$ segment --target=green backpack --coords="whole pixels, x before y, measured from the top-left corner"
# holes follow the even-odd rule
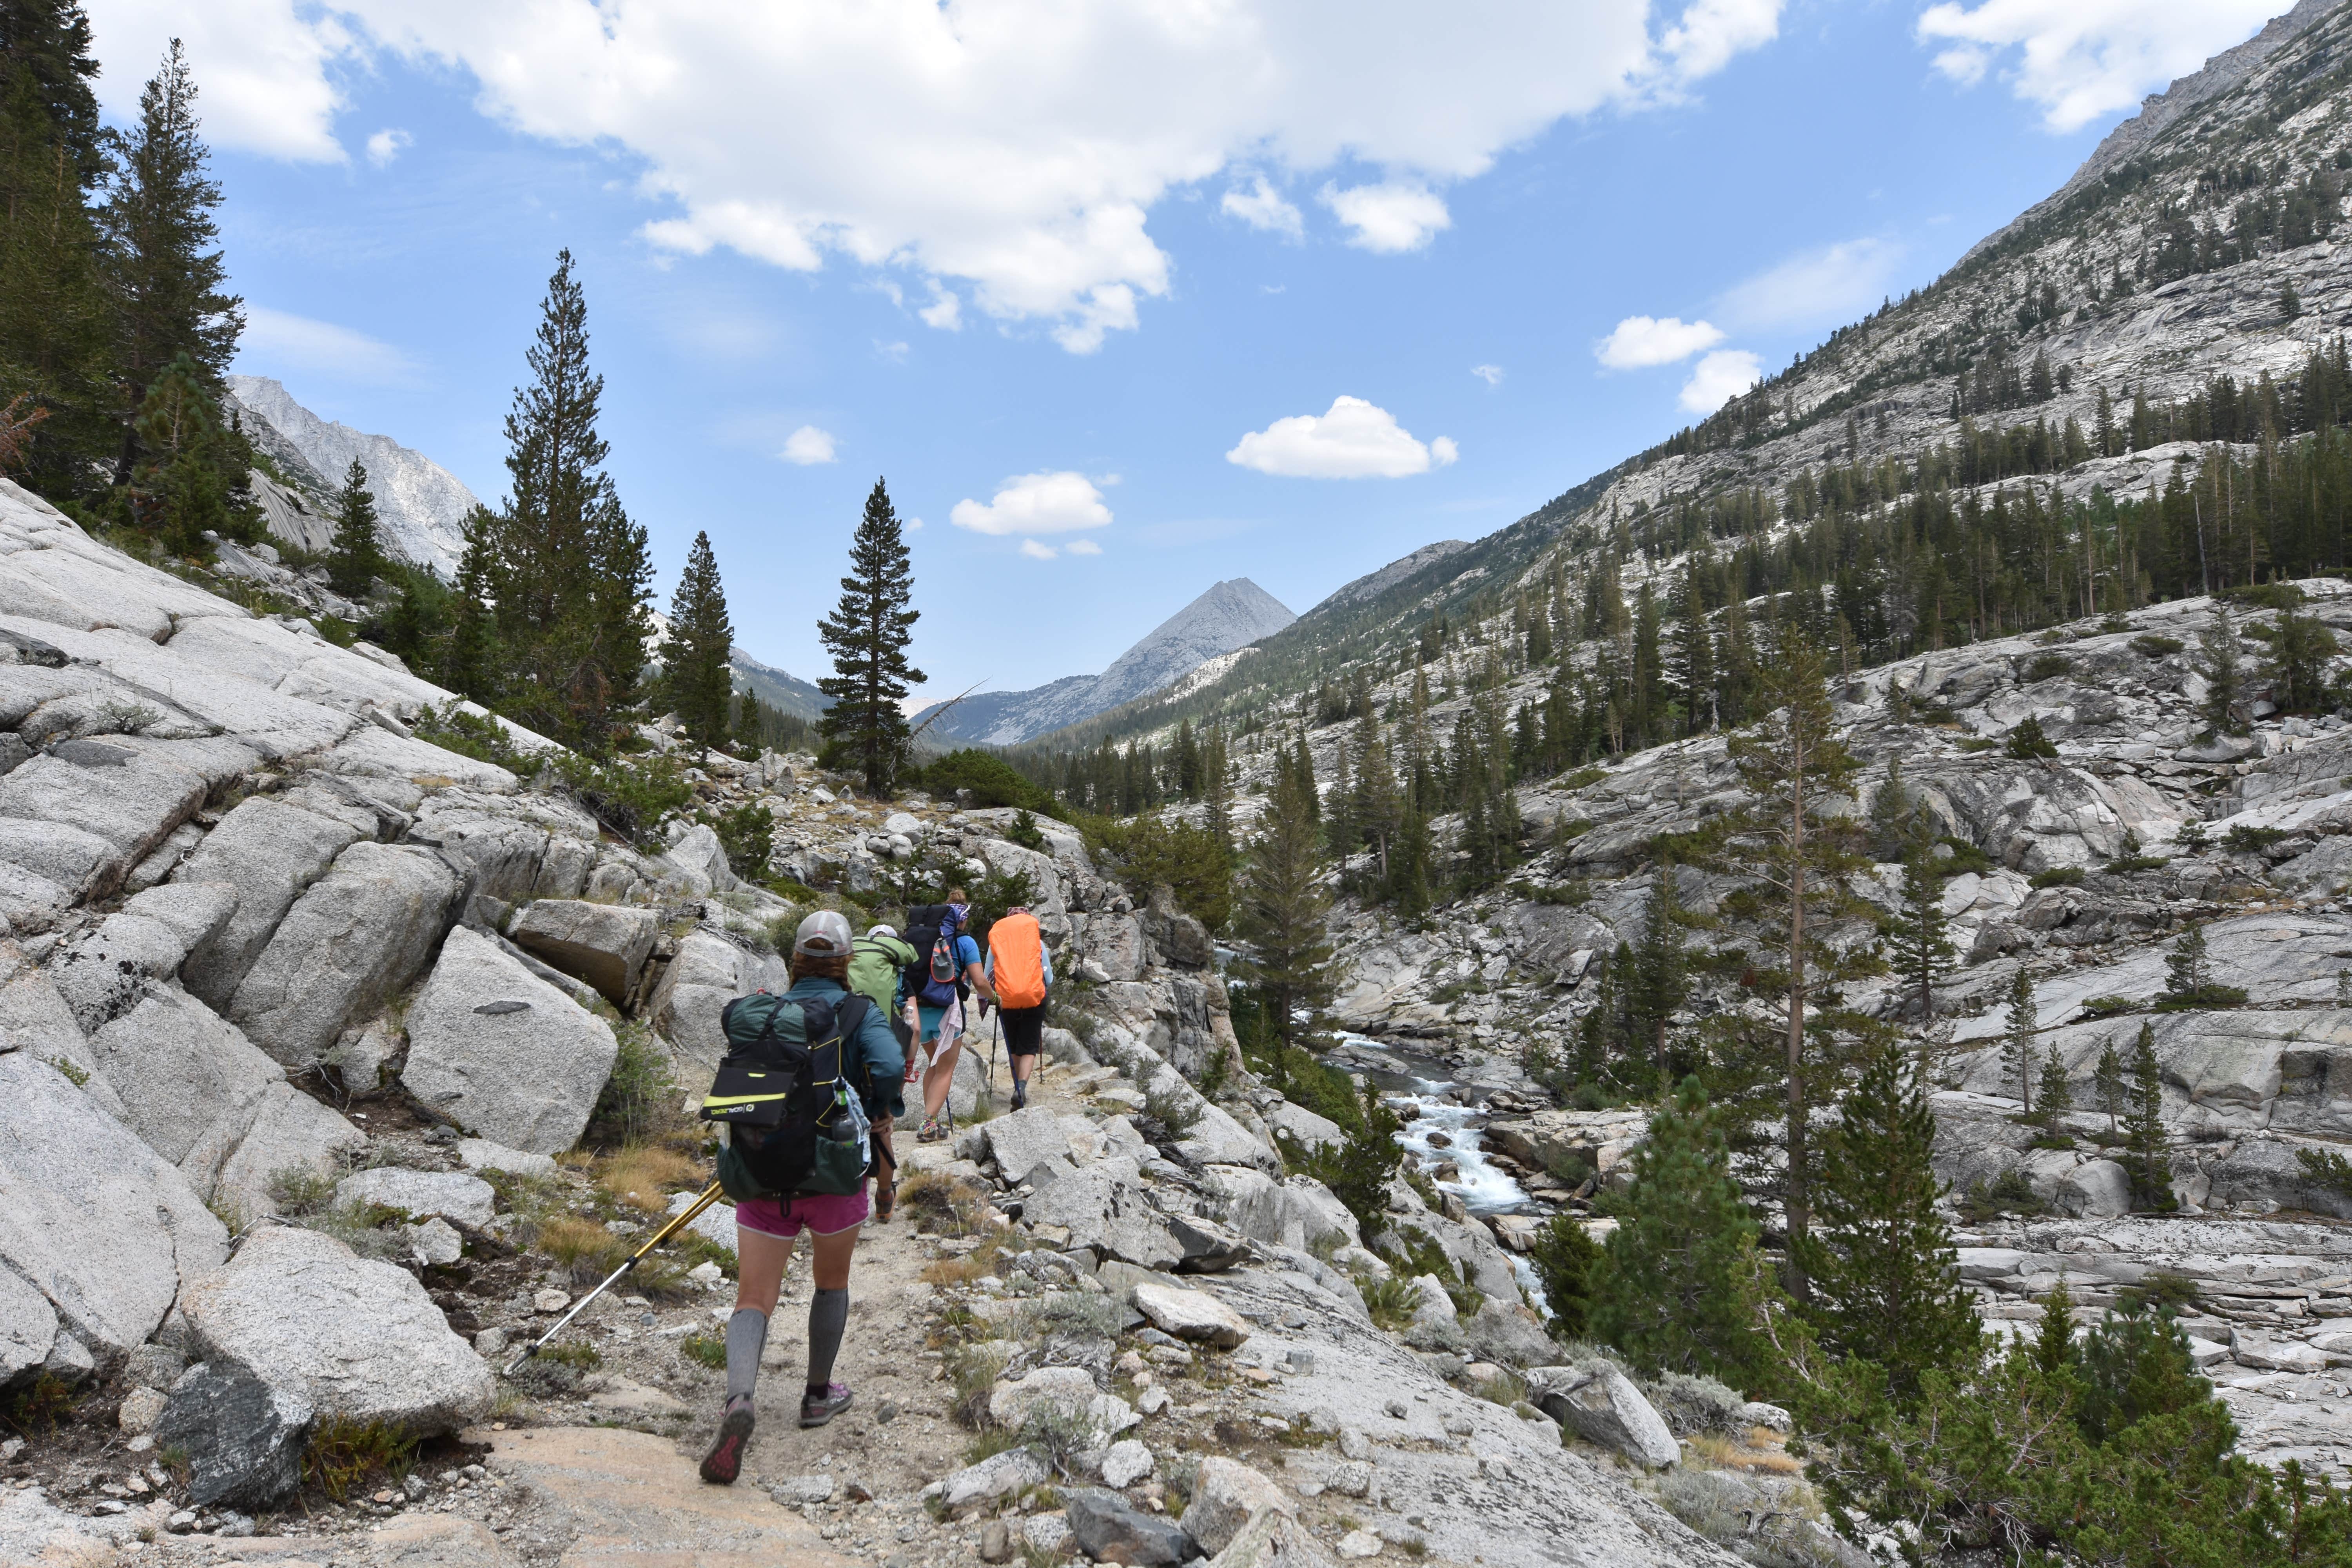
[[[836,1007],[820,997],[792,1001],[761,991],[729,1003],[721,1015],[729,1046],[700,1112],[702,1119],[727,1125],[730,1134],[717,1163],[722,1189],[738,1203],[766,1196],[844,1195],[859,1192],[872,1166],[870,1130],[862,1101],[845,1071],[847,1043],[862,1024],[870,1003],[864,995],[851,994]]]
[[[916,950],[901,938],[869,934],[856,941],[847,972],[847,989],[870,1000],[877,1010],[887,1017],[893,1016],[900,972],[919,961]]]

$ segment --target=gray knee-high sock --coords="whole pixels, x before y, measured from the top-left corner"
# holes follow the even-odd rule
[[[769,1323],[768,1315],[753,1309],[738,1309],[728,1321],[726,1337],[728,1397],[749,1396],[753,1393]]]
[[[845,1331],[850,1296],[845,1287],[838,1289],[814,1289],[809,1313],[809,1339],[807,1388],[819,1392],[829,1386],[833,1366]]]

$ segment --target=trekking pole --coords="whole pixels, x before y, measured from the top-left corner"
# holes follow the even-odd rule
[[[505,1369],[503,1375],[510,1377],[523,1363],[536,1356],[567,1327],[590,1302],[634,1269],[653,1250],[699,1215],[722,1195],[722,1184],[715,1180],[690,1205],[666,1223],[626,1260],[610,1275],[579,1300],[550,1330]]]

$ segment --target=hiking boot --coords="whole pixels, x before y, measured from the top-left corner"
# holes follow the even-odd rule
[[[699,1465],[699,1472],[704,1481],[719,1485],[731,1485],[740,1476],[743,1453],[754,1426],[752,1401],[749,1395],[738,1395],[727,1400],[717,1439]]]
[[[946,1129],[939,1117],[926,1118],[918,1133],[919,1142],[928,1143],[939,1142],[946,1137]]]
[[[1015,1081],[1013,1089],[1011,1103],[1013,1110],[1017,1110],[1025,1108],[1027,1101],[1027,1085],[1025,1081]]]
[[[831,1382],[822,1393],[805,1391],[801,1409],[800,1426],[804,1428],[822,1426],[849,1406],[855,1396],[845,1384]]]

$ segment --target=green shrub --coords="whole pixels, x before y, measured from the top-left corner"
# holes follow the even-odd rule
[[[1234,860],[1225,842],[1210,827],[1147,816],[1122,823],[1105,818],[1087,818],[1083,828],[1088,849],[1104,868],[1141,901],[1156,884],[1168,884],[1181,910],[1198,919],[1212,933],[1223,930],[1232,914]]]
[[[2230,603],[2255,608],[2287,610],[2297,608],[2305,603],[2305,596],[2301,589],[2292,583],[2273,583],[2240,584],[2220,590],[2214,596]]]
[[[589,1134],[598,1144],[617,1147],[644,1142],[670,1128],[679,1118],[679,1089],[672,1077],[668,1055],[650,1028],[640,1023],[623,1023],[614,1030],[619,1047],[614,1066],[590,1119]]]
[[[1937,841],[1949,854],[1935,858],[1934,865],[1939,874],[1947,877],[1973,873],[1982,876],[1990,875],[2000,868],[1983,849],[1972,843],[1951,836],[1943,836]]]
[[[2057,746],[2046,737],[2037,716],[2030,715],[2019,722],[2010,732],[2005,748],[2007,756],[2018,760],[2054,759],[2059,753]]]
[[[2084,879],[2084,869],[2078,867],[2062,867],[2049,869],[2034,875],[2029,879],[2032,887],[2038,889],[2057,887],[2079,886]]]
[[[1574,1338],[1585,1332],[1590,1305],[1590,1276],[1601,1253],[1581,1222],[1566,1212],[1556,1214],[1538,1233],[1528,1260],[1544,1292],[1551,1332],[1555,1338]]]
[[[1401,1331],[1412,1322],[1418,1302],[1418,1297],[1410,1281],[1400,1274],[1392,1272],[1389,1278],[1377,1280],[1367,1279],[1359,1280],[1358,1289],[1374,1325],[1387,1332]]]
[[[2085,1017],[2097,1018],[2110,1016],[2133,1011],[2144,1005],[2132,997],[2115,994],[2106,994],[2088,998],[2081,1005]]]
[[[660,828],[669,818],[692,805],[696,797],[679,763],[675,758],[656,755],[622,758],[605,765],[567,752],[556,759],[554,767],[565,787],[607,831],[644,851],[652,853],[660,847]]]
[[[2285,829],[2241,824],[2229,827],[2222,837],[2223,847],[2231,853],[2256,853],[2285,839],[2289,835]]]
[[[2035,1194],[2022,1170],[2011,1167],[1989,1184],[1980,1178],[1954,1198],[1959,1215],[1969,1224],[1977,1224],[2003,1215],[2033,1215],[2046,1212],[2047,1204]]]
[[[365,1490],[364,1483],[380,1476],[404,1477],[413,1465],[419,1439],[397,1425],[379,1420],[361,1421],[341,1415],[330,1415],[313,1425],[303,1458],[304,1477],[339,1504],[354,1489]]]
[[[722,1335],[703,1331],[696,1331],[682,1336],[678,1343],[678,1351],[682,1356],[708,1369],[719,1370],[726,1366],[727,1357],[725,1341]]]
[[[2035,657],[2028,664],[2025,673],[2025,682],[2031,684],[2066,676],[2072,673],[2072,664],[2067,658],[2056,654],[2042,654]]]
[[[938,796],[948,797],[960,791],[969,792],[971,805],[985,808],[1009,806],[1023,807],[1049,816],[1058,816],[1058,807],[1050,794],[1024,776],[996,753],[975,748],[967,748],[950,752],[904,779]]]
[[[1995,750],[2000,743],[1991,739],[1978,737],[1962,737],[1955,742],[1957,748],[1964,753],[1979,753]]]
[[[2148,633],[2134,637],[2129,645],[2133,650],[2148,658],[2163,658],[2183,651],[2185,645],[2180,639],[2158,634]]]
[[[772,814],[762,805],[746,804],[709,819],[728,857],[730,868],[749,880],[763,880],[772,848],[774,824]]]

